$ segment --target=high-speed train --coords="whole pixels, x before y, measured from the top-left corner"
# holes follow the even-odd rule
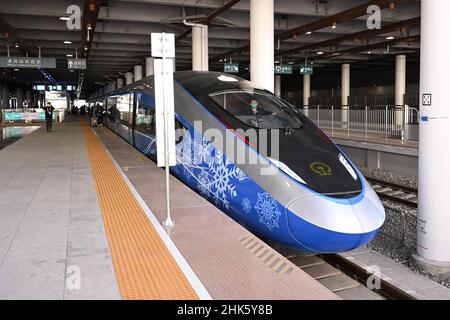
[[[177,162],[176,166],[171,168],[172,174],[235,220],[256,234],[308,254],[343,252],[352,250],[367,243],[377,235],[385,220],[385,211],[377,195],[350,160],[326,134],[293,106],[247,80],[227,74],[214,72],[176,72],[174,76]],[[108,112],[107,121],[108,127],[154,161],[156,156],[154,78],[147,78],[117,90],[107,96],[89,103],[101,103]]]

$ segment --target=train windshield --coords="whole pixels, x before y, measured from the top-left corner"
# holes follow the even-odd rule
[[[281,100],[277,98],[273,95],[261,90],[252,88],[244,89],[230,89],[212,93],[208,96],[215,101],[218,105],[235,118],[249,126],[261,129],[300,129],[302,125],[302,121],[294,109]]]

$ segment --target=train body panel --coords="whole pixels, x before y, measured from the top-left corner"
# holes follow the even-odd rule
[[[254,145],[229,125],[234,118],[215,114],[214,104],[209,105],[208,97],[200,95],[185,85],[189,81],[189,74],[183,73],[175,80],[175,109],[177,122],[182,134],[177,144],[177,166],[171,168],[173,174],[187,185],[238,222],[257,234],[292,247],[306,253],[324,253],[349,251],[367,243],[377,234],[384,221],[384,210],[377,196],[348,158],[318,129],[308,123],[302,131],[324,140],[324,146],[304,147],[297,158],[289,158],[289,151],[281,154],[289,165],[258,152],[258,144]],[[147,78],[130,87],[115,93],[116,109],[121,96],[133,93],[128,99],[129,106],[134,105],[134,122],[127,118],[128,125],[121,124],[122,117],[118,114],[107,125],[143,153],[155,160],[156,154],[156,143],[151,123],[154,118],[154,101],[152,89],[152,78]],[[313,163],[324,163],[335,175],[321,176],[319,171],[317,178],[328,178],[332,193],[319,192],[327,187],[325,182],[314,183],[315,176],[295,163],[303,160]],[[295,134],[289,133],[281,137],[285,146],[292,147],[298,139],[309,141],[307,137],[299,137],[300,128]],[[237,162],[237,152],[243,148],[257,159],[256,163]],[[217,139],[219,135],[232,142],[233,148],[226,147]],[[216,73],[207,73],[208,77],[229,77]],[[203,77],[206,73],[190,73],[195,77]],[[205,132],[214,128],[214,138]],[[222,86],[221,90],[237,90]],[[349,184],[343,184],[342,177],[348,180]],[[302,180],[302,176],[308,177],[308,182]],[[271,174],[261,174],[269,169]],[[289,166],[297,168],[292,171]]]

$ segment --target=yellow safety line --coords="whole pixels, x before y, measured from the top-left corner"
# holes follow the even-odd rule
[[[101,210],[108,239],[116,276],[119,286],[120,293],[123,299],[144,300],[156,299],[185,300],[198,300],[197,295],[139,204],[106,151],[103,145],[86,122],[82,122],[86,144]]]

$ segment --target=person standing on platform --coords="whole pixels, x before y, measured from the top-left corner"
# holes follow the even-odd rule
[[[45,108],[44,106],[46,124],[47,132],[51,132],[52,128],[53,116],[54,108],[50,102],[47,102],[47,104]]]

